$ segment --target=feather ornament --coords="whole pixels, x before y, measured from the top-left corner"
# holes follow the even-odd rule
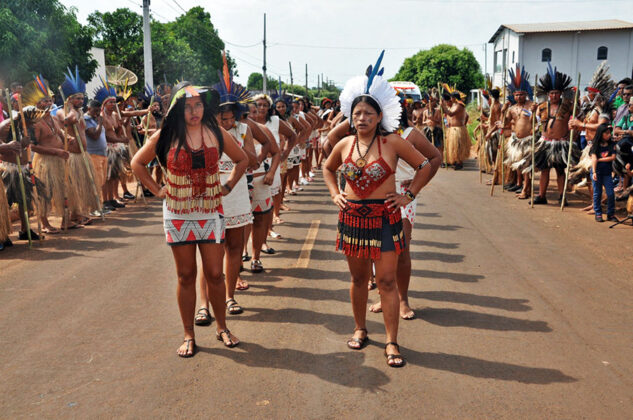
[[[71,96],[79,94],[85,94],[86,88],[85,82],[81,79],[79,75],[78,66],[76,66],[74,76],[70,68],[67,68],[68,73],[65,75],[65,79],[61,86],[62,91],[65,97],[68,98]]]
[[[374,67],[370,65],[367,69],[366,73],[368,78],[367,80],[367,84],[365,93],[368,94],[375,77],[377,77],[379,72],[381,76],[385,69],[380,70],[380,65],[384,56],[385,50],[382,50]]]
[[[54,96],[52,91],[50,90],[48,82],[40,75],[35,77],[35,79],[24,86],[22,94],[22,100],[24,105],[27,106],[29,105],[36,106],[39,101],[48,97],[52,98]]]

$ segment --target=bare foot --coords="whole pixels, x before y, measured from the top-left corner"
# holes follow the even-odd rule
[[[380,301],[374,304],[373,304],[369,307],[369,311],[374,313],[378,313],[382,312],[381,303]]]
[[[415,319],[415,312],[412,310],[407,302],[401,302],[400,305],[400,315],[402,319],[407,320],[411,320]]]

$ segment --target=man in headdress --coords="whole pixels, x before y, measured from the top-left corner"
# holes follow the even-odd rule
[[[444,142],[440,110],[438,106],[438,97],[432,94],[429,98],[428,105],[423,109],[422,118],[423,132],[429,140],[431,140],[433,144],[439,151],[441,156],[443,156],[444,150]]]
[[[53,93],[50,89],[47,81],[39,75],[35,80],[27,84],[23,93],[24,104],[33,106],[45,112],[43,118],[34,125],[32,140],[32,149],[34,153],[33,164],[35,175],[43,184],[43,192],[39,194],[40,208],[40,219],[44,233],[53,234],[59,233],[59,229],[53,227],[47,218],[53,213],[63,218],[61,226],[66,226],[64,207],[68,189],[65,177],[65,165],[69,155],[64,149],[64,139],[62,126],[57,119],[52,116],[50,111],[53,104]],[[61,88],[68,94],[73,92],[78,95],[81,90],[80,82],[65,81]],[[70,75],[70,80],[76,80],[74,76]]]
[[[485,136],[486,144],[486,154],[489,161],[489,165],[494,169],[496,164],[496,169],[493,179],[489,182],[493,182],[497,185],[502,183],[501,176],[501,160],[497,158],[501,144],[501,138],[504,134],[503,130],[500,130],[501,117],[503,113],[501,104],[499,100],[500,96],[500,89],[496,87],[489,90],[490,103],[489,107],[490,111],[488,123],[488,129]]]
[[[415,100],[412,105],[412,116],[411,120],[413,124],[419,131],[424,132],[424,126],[423,122],[424,118],[423,116],[425,108],[420,100]],[[428,97],[428,94],[425,93],[422,95]]]
[[[510,139],[507,143],[507,150],[505,164],[509,166],[511,170],[517,172],[517,186],[516,190],[521,189],[521,193],[516,198],[521,199],[528,199],[531,193],[530,188],[532,137],[532,125],[535,107],[532,101],[532,89],[529,83],[529,75],[517,62],[516,69],[508,69],[510,81],[508,88],[516,103],[510,107],[505,114],[505,129],[511,129]]]
[[[102,80],[102,86],[96,90],[94,96],[96,100],[103,104],[103,124],[105,131],[107,143],[108,173],[105,190],[105,195],[104,208],[110,211],[125,207],[125,204],[116,199],[118,195],[118,187],[121,179],[125,172],[123,161],[122,152],[130,140],[123,134],[123,129],[116,111],[116,91],[108,82]]]
[[[85,85],[81,80],[84,90],[77,92],[73,90],[64,91],[66,102],[63,107],[57,111],[56,118],[65,128],[68,139],[68,147],[69,157],[67,162],[69,187],[68,192],[71,221],[82,225],[92,223],[88,215],[101,209],[98,191],[94,182],[95,177],[91,159],[85,152],[87,147],[86,136],[86,125],[83,114],[83,106],[85,98]],[[78,71],[75,78],[79,78]]]
[[[441,104],[444,114],[447,116],[448,126],[446,134],[446,159],[448,165],[453,164],[455,170],[459,170],[463,168],[463,161],[469,157],[470,153],[471,142],[466,125],[468,116],[459,91],[455,91],[451,94],[452,100],[450,107],[444,99]]]
[[[549,183],[550,171],[553,167],[556,171],[559,196],[559,203],[561,202],[565,181],[565,171],[568,165],[567,161],[569,148],[569,123],[573,110],[573,101],[568,98],[573,95],[570,77],[558,71],[548,63],[548,70],[544,76],[540,78],[537,87],[537,96],[547,95],[547,100],[541,103],[537,109],[537,118],[541,121],[542,135],[536,146],[535,157],[535,167],[540,171],[539,194],[534,200],[534,204],[547,204],[546,194]],[[571,166],[577,163],[581,153],[576,143],[572,143]]]

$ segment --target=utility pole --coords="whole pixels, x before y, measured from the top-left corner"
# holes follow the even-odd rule
[[[321,75],[317,74],[317,96],[320,97],[321,95],[321,89],[320,76]]]
[[[153,78],[153,68],[152,57],[151,40],[150,19],[149,12],[150,0],[143,0],[143,32],[144,54],[144,76],[146,84],[150,86],[153,90],[154,87]]]
[[[487,74],[487,45],[489,44],[485,43],[484,46],[484,52],[485,56],[484,61],[484,76],[488,75]]]
[[[290,60],[289,62],[290,78],[290,84],[292,85],[294,84],[293,79],[292,68]]]
[[[263,68],[262,66],[263,74],[263,93],[267,93],[267,84],[266,63],[266,13],[264,13],[264,28],[263,49]]]
[[[305,81],[306,97],[308,96],[308,66],[306,62],[305,69]]]
[[[325,89],[324,86],[324,80],[323,73],[321,73],[321,86],[324,90]]]

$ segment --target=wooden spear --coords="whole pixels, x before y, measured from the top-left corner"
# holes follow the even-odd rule
[[[68,222],[70,217],[68,205],[68,196],[67,191],[69,187],[69,165],[68,158],[66,158],[64,164],[64,200],[63,219],[64,221],[63,226],[63,230],[68,230]],[[64,150],[68,155],[68,136],[65,122],[63,123],[64,143]],[[63,100],[64,106],[64,117],[67,118],[67,102]],[[58,88],[63,98],[64,98],[63,91],[60,85]]]
[[[438,102],[440,110],[441,120],[442,135],[443,139],[444,153],[443,155],[444,163],[445,168],[448,169],[447,158],[447,142],[444,123],[444,117],[443,113],[442,102],[443,98],[441,92],[441,85],[438,81],[438,90],[439,100]]]
[[[22,197],[22,203],[24,211],[24,217],[26,224],[27,235],[29,248],[32,248],[32,242],[31,233],[28,210],[25,189],[25,187],[20,159],[20,151],[16,155],[16,163],[17,165],[20,190]],[[13,119],[11,104],[11,98],[10,94],[9,89],[5,90],[6,95],[8,110],[9,117],[12,133],[13,141],[17,141],[17,134],[15,125]]]
[[[567,161],[567,165],[565,173],[565,182],[562,196],[561,205],[561,211],[563,211],[565,206],[565,200],[570,168],[570,164],[572,152],[573,137],[574,133],[574,129],[571,129],[570,132],[569,147]],[[580,79],[581,75],[578,73],[576,89],[575,89],[573,110],[572,119],[575,119],[576,115],[577,106],[579,93]]]
[[[535,166],[535,145],[536,123],[536,116],[533,111],[532,118],[532,128],[531,151],[531,186],[530,190],[531,192],[530,207],[534,209],[534,188]],[[535,85],[534,92],[536,91],[536,86],[538,82],[538,76],[536,73],[535,78]],[[536,103],[536,96],[534,93],[534,102]]]
[[[38,234],[40,245],[43,238],[41,230],[40,211],[39,195],[38,194],[37,187],[32,165],[31,156],[31,151],[30,140],[27,149],[27,155],[28,157],[27,168],[32,185],[34,206],[37,222]],[[26,120],[23,111],[21,96],[18,96],[18,106],[21,118],[24,138],[28,137],[28,131],[26,125]]]

